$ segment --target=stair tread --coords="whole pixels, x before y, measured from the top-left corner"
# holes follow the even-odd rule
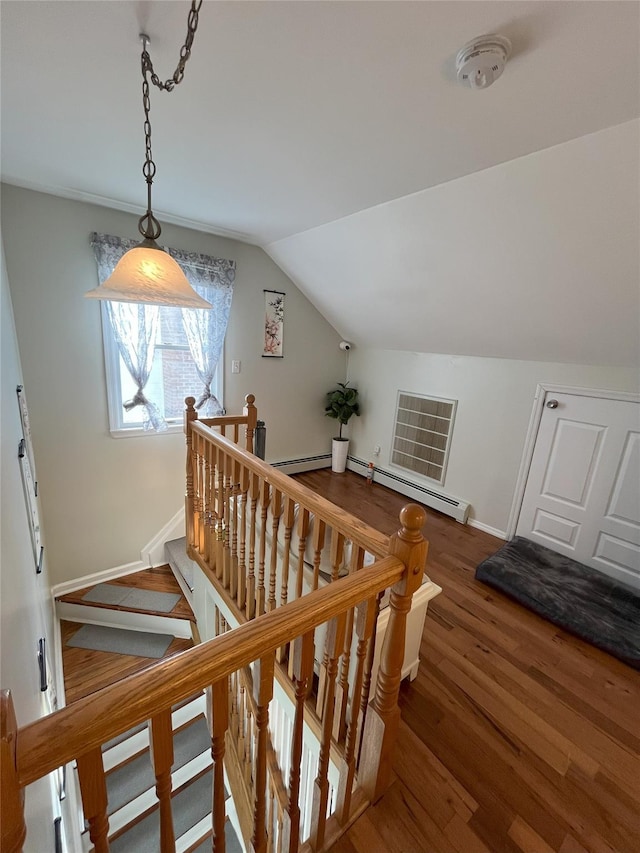
[[[242,847],[238,839],[233,826],[228,819],[225,824],[225,829],[226,853],[242,853]],[[192,849],[190,853],[211,853],[212,845],[212,837],[210,832],[197,847]]]
[[[127,575],[105,581],[109,586],[117,586],[152,592],[164,592],[181,596],[171,612],[159,611],[110,603],[87,601],[83,597],[101,584],[93,584],[57,597],[56,601],[116,612],[127,612],[157,616],[168,618],[195,621],[194,614],[177,581],[170,566],[166,565],[146,569]]]
[[[109,771],[106,778],[108,801],[108,814],[110,815],[155,785],[155,777],[148,749],[137,757]],[[211,742],[208,728],[205,717],[201,715],[174,735],[174,761],[172,768],[172,773],[204,752],[210,750]]]
[[[184,787],[172,797],[174,828],[175,837],[179,838],[200,821],[212,813],[212,773],[207,771]],[[152,811],[109,843],[110,853],[156,853],[160,848],[159,810],[157,806]]]
[[[165,543],[165,554],[174,570],[178,571],[185,581],[190,590],[193,591],[194,585],[193,575],[195,563],[188,556],[186,552],[186,537],[182,537]]]

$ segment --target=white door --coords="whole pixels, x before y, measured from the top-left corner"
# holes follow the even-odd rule
[[[516,533],[631,585],[640,587],[640,403],[557,393],[547,391]]]

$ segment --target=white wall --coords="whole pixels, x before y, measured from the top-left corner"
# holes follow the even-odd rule
[[[395,471],[408,480],[424,485],[434,485],[431,481],[399,468],[392,468],[389,464],[397,390],[456,399],[458,404],[445,483],[441,490],[472,503],[471,517],[501,532],[506,529],[537,383],[546,383],[637,392],[639,378],[636,369],[603,367],[408,352],[357,348],[349,354],[349,379],[360,390],[362,415],[350,421],[349,432],[352,438],[350,454]],[[375,444],[382,445],[379,460],[372,454]]]
[[[37,658],[38,638],[46,638],[51,664],[54,659],[52,618],[46,561],[41,576],[36,575],[18,457],[18,447],[22,434],[15,387],[23,383],[3,251],[1,262],[1,428],[0,432],[1,448],[0,621],[0,687],[11,690],[19,727],[43,716],[43,695],[40,691]],[[45,779],[28,787],[26,795],[27,840],[24,853],[35,853],[53,849],[53,811],[49,782]]]
[[[640,359],[640,257],[638,236],[640,232],[640,121],[633,121],[558,145],[369,209],[268,245],[266,250],[345,337],[361,346],[526,360],[637,367]]]
[[[129,214],[4,185],[2,196],[2,216],[8,269],[42,491],[43,515],[49,538],[51,580],[54,584],[139,559],[140,550],[181,507],[184,491],[184,435],[178,434],[116,439],[109,437],[99,303],[82,298],[98,281],[89,238],[91,230],[136,238],[138,218]],[[237,275],[225,350],[225,404],[229,413],[240,411],[245,393],[255,393],[259,416],[267,422],[267,454],[273,460],[326,452],[330,449],[331,425],[323,415],[324,395],[345,373],[346,356],[338,348],[339,336],[260,248],[175,226],[163,228],[163,241],[175,247],[233,259],[237,261]],[[284,359],[262,359],[264,288],[286,292]],[[230,374],[231,358],[243,361],[241,375]]]

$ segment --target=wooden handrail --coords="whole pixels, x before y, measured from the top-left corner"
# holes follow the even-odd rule
[[[395,557],[386,557],[368,568],[366,572],[359,572],[315,591],[253,620],[226,634],[156,664],[19,729],[16,753],[16,766],[20,786],[28,785],[66,763],[96,748],[122,732],[146,720],[255,660],[257,648],[262,656],[268,653],[398,582],[405,574],[405,564]]]
[[[232,441],[212,431],[196,419],[189,422],[190,431],[197,434],[207,441],[222,449],[226,455],[241,463],[247,469],[266,483],[305,507],[328,525],[349,539],[355,540],[378,559],[388,555],[390,541],[389,537],[379,532],[361,520],[350,514],[295,480],[254,456],[250,457]]]

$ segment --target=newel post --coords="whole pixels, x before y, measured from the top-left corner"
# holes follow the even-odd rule
[[[18,853],[22,850],[26,835],[26,826],[24,816],[24,791],[19,784],[16,763],[16,741],[18,728],[10,690],[1,690],[0,695],[0,787],[2,820],[0,833],[0,850],[4,853]]]
[[[247,421],[245,437],[245,448],[249,453],[254,453],[254,438],[257,421],[257,409],[255,405],[255,396],[249,393],[245,398],[245,405],[243,409],[243,414],[247,417]]]
[[[428,545],[421,532],[426,519],[426,512],[417,504],[409,504],[400,511],[401,529],[392,537],[389,554],[398,558],[405,564],[406,570],[401,580],[391,588],[390,603],[390,615],[382,649],[374,697],[367,710],[359,772],[359,781],[367,796],[373,804],[380,798],[390,783],[394,747],[401,715],[398,702],[405,648],[406,623],[414,592],[420,587],[425,567]]]
[[[195,546],[194,511],[194,473],[193,450],[193,434],[190,427],[192,422],[198,419],[198,414],[195,408],[195,398],[190,396],[185,398],[184,428],[186,440],[186,482],[185,505],[186,538],[187,552]]]

